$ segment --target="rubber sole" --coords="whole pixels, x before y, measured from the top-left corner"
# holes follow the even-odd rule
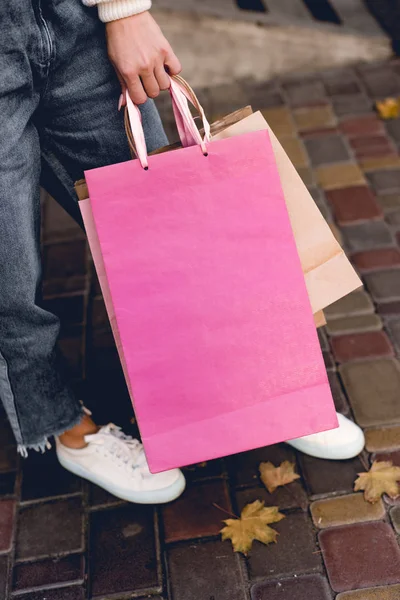
[[[118,498],[133,503],[150,505],[155,504],[163,504],[171,502],[179,497],[185,489],[186,485],[186,481],[184,476],[181,472],[177,480],[169,487],[158,490],[144,492],[140,491],[128,491],[113,485],[109,485],[103,480],[81,466],[62,457],[57,454],[60,464],[67,470],[99,486]]]
[[[329,460],[347,460],[355,457],[359,455],[363,449],[365,444],[365,440],[362,434],[350,443],[339,447],[319,447],[306,441],[299,439],[300,440],[287,441],[286,443],[291,446],[307,455],[317,458]]]

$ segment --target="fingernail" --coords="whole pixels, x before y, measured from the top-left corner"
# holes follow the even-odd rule
[[[123,99],[124,99],[122,92],[119,98],[118,107],[118,111],[120,111],[122,107],[123,103]]]

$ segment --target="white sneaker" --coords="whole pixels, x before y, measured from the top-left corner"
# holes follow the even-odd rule
[[[108,424],[100,429],[98,433],[85,436],[87,447],[80,449],[72,449],[65,446],[56,438],[56,450],[59,461],[63,467],[75,474],[96,484],[122,500],[142,504],[158,504],[173,501],[183,493],[186,484],[185,479],[181,471],[177,469],[158,474],[151,474],[148,467],[142,444],[137,440],[125,435],[120,428],[113,424]]]
[[[315,457],[323,459],[340,460],[344,460],[352,458],[358,455],[363,450],[365,443],[364,433],[360,427],[339,413],[337,415],[339,423],[338,428],[288,441],[286,443],[306,454]]]

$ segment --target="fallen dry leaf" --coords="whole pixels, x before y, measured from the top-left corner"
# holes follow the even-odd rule
[[[381,497],[385,493],[393,499],[397,498],[400,494],[400,487],[398,482],[400,481],[400,467],[393,466],[392,462],[384,462],[375,461],[369,471],[364,473],[358,473],[359,477],[355,482],[354,491],[364,491],[364,499],[371,503],[377,502]]]
[[[295,465],[288,461],[283,461],[279,467],[275,467],[271,462],[261,463],[259,467],[261,479],[271,495],[278,487],[286,485],[300,478],[300,477],[295,471]]]
[[[394,98],[388,98],[384,100],[376,102],[376,108],[380,117],[385,120],[394,119],[398,117],[400,113],[400,107],[399,100]]]
[[[251,548],[254,540],[267,544],[276,542],[278,533],[267,525],[278,522],[284,518],[284,515],[280,513],[278,507],[265,507],[264,502],[258,500],[246,506],[243,510],[240,518],[224,520],[225,526],[221,531],[223,541],[230,538],[235,552],[240,552],[247,555]]]

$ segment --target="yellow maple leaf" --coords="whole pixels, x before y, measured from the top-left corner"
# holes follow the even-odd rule
[[[398,482],[400,482],[400,467],[393,466],[393,463],[389,461],[382,461],[384,462],[375,461],[369,471],[364,473],[358,473],[359,477],[355,482],[354,491],[364,491],[364,499],[371,503],[377,502],[381,497],[385,493],[393,499],[397,498],[400,494],[400,487]]]
[[[398,117],[400,113],[400,109],[399,100],[392,98],[388,98],[384,100],[376,102],[376,108],[380,117],[385,120],[394,119]]]
[[[287,460],[281,463],[279,467],[275,467],[271,462],[262,462],[259,467],[261,479],[271,495],[278,487],[286,485],[300,478],[300,477],[295,471],[295,465]]]
[[[240,518],[224,520],[225,526],[221,531],[223,540],[231,540],[235,552],[239,552],[247,555],[251,548],[254,540],[267,544],[276,542],[278,533],[267,525],[278,522],[284,518],[284,515],[280,513],[278,507],[265,507],[264,502],[258,500],[244,507]]]

